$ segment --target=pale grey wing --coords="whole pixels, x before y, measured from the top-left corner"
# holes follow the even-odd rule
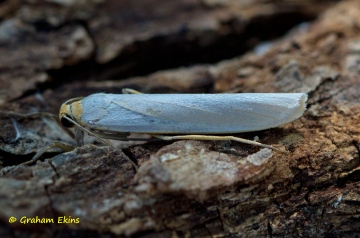
[[[117,132],[160,133],[186,134],[193,133],[211,134],[222,133],[229,133],[251,131],[255,131],[273,127],[295,120],[302,115],[305,109],[306,94],[280,94],[278,93],[274,94],[118,94],[94,94],[82,100],[83,110],[82,121],[91,128]]]

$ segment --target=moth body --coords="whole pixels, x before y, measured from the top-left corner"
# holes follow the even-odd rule
[[[60,110],[60,120],[65,115],[87,129],[108,134],[116,133],[173,134],[224,134],[257,131],[275,127],[292,121],[302,116],[306,108],[307,93],[252,93],[230,94],[111,94],[97,93],[81,99],[72,99],[63,104]]]

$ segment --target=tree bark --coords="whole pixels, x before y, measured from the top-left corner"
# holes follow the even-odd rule
[[[335,4],[329,1],[245,1],[188,0],[168,1],[48,1],[5,1],[0,6],[0,14],[3,20],[0,25],[0,104],[1,108],[0,157],[2,163],[0,175],[0,237],[57,236],[123,236],[152,237],[189,236],[200,237],[223,236],[246,237],[356,237],[359,232],[358,204],[360,200],[359,168],[360,126],[360,63],[360,4],[356,1],[346,1]],[[53,119],[46,117],[21,117],[4,113],[11,111],[26,113],[39,111],[57,113],[60,104],[68,99],[100,92],[120,93],[123,87],[130,87],[146,93],[273,92],[304,92],[309,94],[305,115],[292,123],[268,130],[237,135],[247,139],[260,138],[261,143],[272,145],[288,151],[283,153],[234,142],[191,141],[159,142],[132,145],[111,141],[115,146],[127,147],[117,151],[108,146],[103,146],[88,136],[86,145],[66,153],[53,149],[44,155],[41,161],[30,165],[20,165],[51,142],[58,141],[76,146],[74,138]],[[259,42],[281,36],[282,38],[251,50]],[[304,23],[285,34],[292,25],[315,18],[312,22]],[[128,159],[135,161],[140,168],[136,172]],[[8,222],[11,217],[17,218],[16,222]],[[44,225],[45,218],[54,219]]]

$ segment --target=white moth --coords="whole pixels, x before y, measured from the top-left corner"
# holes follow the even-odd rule
[[[306,107],[307,94],[303,93],[252,93],[230,94],[140,94],[132,92],[134,94],[106,94],[102,93],[94,94],[84,98],[77,98],[69,100],[61,106],[59,116],[63,125],[69,127],[76,125],[83,128],[88,132],[98,137],[111,139],[130,140],[127,136],[131,133],[141,133],[165,140],[184,139],[213,140],[233,140],[274,149],[274,147],[253,141],[231,136],[212,136],[216,134],[229,134],[262,130],[275,127],[292,121],[302,116]]]

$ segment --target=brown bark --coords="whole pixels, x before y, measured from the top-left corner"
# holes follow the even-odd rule
[[[287,150],[287,154],[233,142],[178,141],[174,142],[155,142],[131,146],[118,152],[106,146],[88,144],[67,153],[61,153],[56,149],[44,155],[46,159],[29,166],[18,165],[32,157],[34,153],[53,141],[58,141],[75,145],[75,141],[52,119],[1,116],[0,144],[2,167],[0,174],[0,236],[86,236],[98,234],[112,236],[187,236],[286,237],[293,236],[316,237],[353,237],[358,234],[359,172],[360,120],[359,89],[360,3],[346,0],[335,5],[328,1],[267,1],[249,1],[245,4],[237,1],[196,0],[168,1],[49,1],[32,2],[6,1],[0,6],[0,14],[4,20],[0,25],[0,97],[1,109],[26,113],[36,111],[57,112],[60,104],[70,98],[82,96],[95,92],[119,92],[124,87],[132,87],[147,93],[161,92],[305,92],[309,94],[308,109],[302,118],[283,126],[263,131],[238,135],[248,139],[259,136],[262,143],[274,145]],[[305,27],[295,29],[272,44],[265,53],[241,53],[259,41],[283,34],[280,28],[297,20],[306,20],[318,14],[319,18]],[[55,224],[21,224],[19,218],[24,217],[54,218]],[[58,224],[57,219],[64,217],[79,218],[80,223]],[[140,170],[134,171],[127,158],[137,161]],[[231,56],[231,52],[240,56],[221,62],[221,57]],[[149,72],[176,65],[181,68]],[[13,223],[8,223],[11,216],[19,219]],[[217,54],[222,50],[228,53],[224,56]],[[196,62],[217,62],[205,65]],[[197,64],[187,68],[185,63]]]

